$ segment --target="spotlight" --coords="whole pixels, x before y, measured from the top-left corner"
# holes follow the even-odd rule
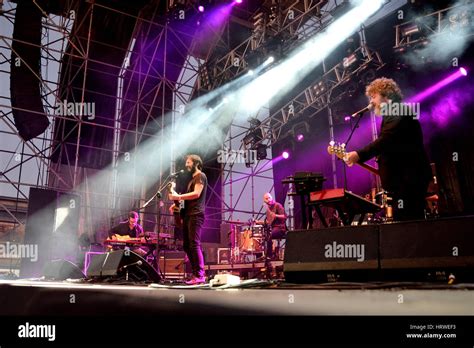
[[[298,142],[302,142],[305,140],[305,136],[310,134],[309,133],[310,129],[309,125],[305,120],[304,122],[296,123],[292,128],[291,133],[294,137],[294,139]]]
[[[247,135],[243,138],[243,140],[244,144],[248,146],[248,145],[252,146],[256,143],[260,142],[263,138],[262,131],[261,129],[256,129],[252,131]]]
[[[274,62],[274,60],[275,60],[273,56],[269,56],[271,57],[268,57],[266,61],[265,61],[263,65],[266,66],[267,66]]]
[[[417,23],[410,23],[405,26],[401,28],[401,33],[403,37],[406,37],[420,32],[420,29]]]
[[[234,0],[234,3],[239,4],[240,4],[244,1],[242,0]]]
[[[200,5],[198,8],[199,12],[204,12],[205,8],[204,10],[204,6]]]
[[[288,151],[284,151],[282,153],[282,157],[285,159],[287,159],[291,156],[290,155]]]
[[[259,144],[256,149],[256,156],[257,160],[263,160],[267,158],[267,146],[263,144]]]
[[[467,70],[463,67],[462,66],[459,70],[461,74],[461,75],[466,76],[467,76]]]
[[[344,58],[343,61],[343,67],[346,68],[347,68],[353,64],[357,61],[357,57],[355,53],[354,53],[350,55],[349,56]]]
[[[248,73],[249,76],[251,76],[255,73],[254,72],[253,70],[249,70]]]

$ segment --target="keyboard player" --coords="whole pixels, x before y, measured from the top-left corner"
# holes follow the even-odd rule
[[[130,211],[128,215],[128,219],[111,228],[109,232],[109,240],[124,240],[132,238],[139,238],[144,237],[143,227],[138,223],[139,217],[138,213],[134,211]],[[140,247],[135,247],[130,249],[136,253],[143,257],[148,253]]]

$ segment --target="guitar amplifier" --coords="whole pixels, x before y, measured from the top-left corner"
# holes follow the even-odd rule
[[[231,249],[229,248],[218,248],[218,264],[230,264],[231,258]]]
[[[190,265],[187,260],[185,252],[181,251],[161,251],[159,259],[159,266],[161,271],[166,279],[184,280],[187,273],[191,273]]]

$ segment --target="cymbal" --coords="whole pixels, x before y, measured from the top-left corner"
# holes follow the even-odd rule
[[[230,224],[240,225],[244,225],[249,223],[248,222],[240,221],[235,221],[230,220],[226,221],[223,221]]]

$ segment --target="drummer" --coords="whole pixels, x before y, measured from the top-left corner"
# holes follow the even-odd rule
[[[259,223],[263,223],[271,232],[267,241],[266,250],[266,254],[267,258],[273,258],[273,247],[272,249],[274,239],[285,239],[287,230],[285,221],[287,217],[283,206],[279,203],[274,200],[271,194],[267,192],[263,195],[263,200],[266,205],[266,217],[264,221]]]

